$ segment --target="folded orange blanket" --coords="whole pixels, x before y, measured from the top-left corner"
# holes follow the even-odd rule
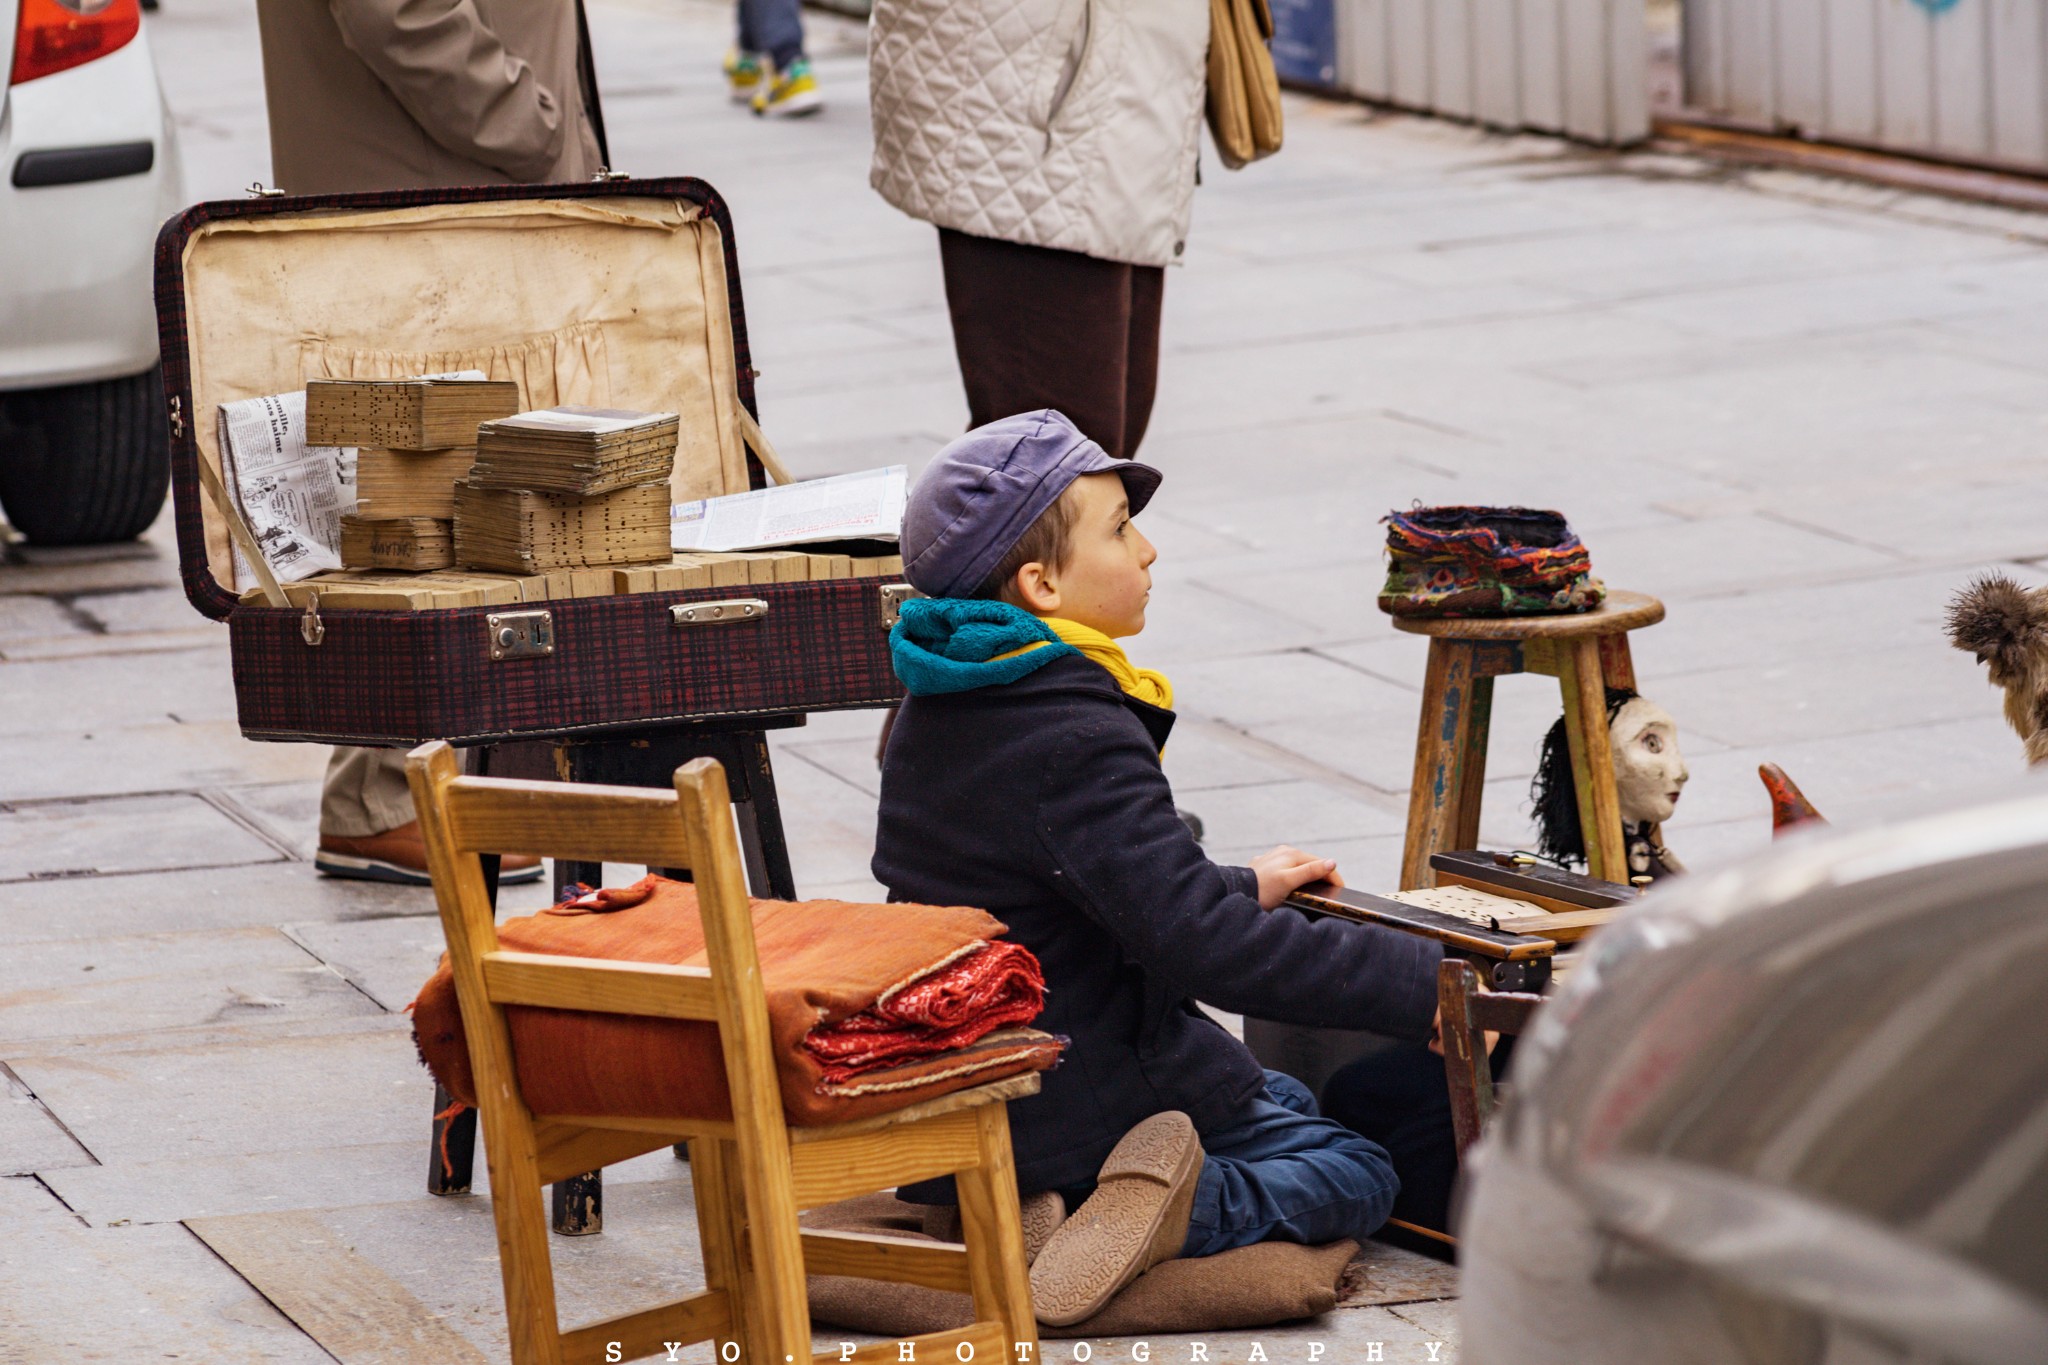
[[[1061,1040],[1020,1025],[1037,1015],[1043,992],[1035,959],[1018,945],[993,943],[1005,926],[984,911],[967,907],[754,900],[752,914],[785,1113],[790,1122],[805,1126],[848,1121],[1058,1061]],[[711,1023],[516,1006],[506,1009],[521,1090],[535,1114],[727,1119],[730,1115],[718,1030]],[[503,949],[625,961],[705,965],[707,957],[693,886],[652,875],[634,886],[590,893],[536,915],[503,920],[497,934]],[[445,960],[414,1002],[414,1032],[423,1060],[451,1094],[473,1104],[474,1084],[451,972]],[[853,1026],[883,1044],[822,1058],[805,1040],[870,1012],[886,1027]]]

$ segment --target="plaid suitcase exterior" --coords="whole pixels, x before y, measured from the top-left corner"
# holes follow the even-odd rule
[[[730,212],[713,188],[692,178],[340,195],[260,198],[199,204],[164,225],[156,245],[155,288],[172,446],[172,482],[183,585],[194,608],[229,625],[239,724],[250,739],[408,746],[436,738],[458,743],[648,727],[671,723],[887,705],[903,695],[889,662],[887,632],[904,587],[884,579],[849,579],[587,598],[536,604],[405,612],[329,609],[314,612],[242,604],[209,570],[196,428],[214,415],[195,411],[184,270],[187,242],[208,223],[285,214],[527,199],[664,198],[696,205],[722,236],[740,402],[756,411]],[[503,656],[493,618],[544,613],[551,649]],[[734,599],[761,601],[768,609],[740,619],[678,626],[672,606]],[[749,451],[751,485],[761,487],[765,476]]]

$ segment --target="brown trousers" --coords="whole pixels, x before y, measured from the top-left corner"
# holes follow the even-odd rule
[[[1045,406],[1058,409],[1114,457],[1134,457],[1148,425],[1156,389],[1163,268],[1099,260],[1079,253],[977,237],[939,228],[942,263],[956,349],[974,426]]]

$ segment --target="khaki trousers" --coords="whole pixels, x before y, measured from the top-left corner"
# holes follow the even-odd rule
[[[404,825],[416,818],[405,772],[406,750],[394,748],[334,747],[323,783],[319,833],[326,837],[367,838]]]
[[[321,835],[364,839],[414,821],[415,811],[406,778],[406,750],[398,748],[369,748],[338,746],[333,749],[323,782],[320,827]],[[549,741],[504,743],[459,751],[464,770],[476,774],[537,780],[561,780],[553,744]]]

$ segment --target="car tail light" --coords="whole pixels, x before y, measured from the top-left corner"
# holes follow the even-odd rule
[[[10,84],[19,84],[70,68],[113,52],[133,39],[139,31],[141,19],[138,0],[21,0]]]

